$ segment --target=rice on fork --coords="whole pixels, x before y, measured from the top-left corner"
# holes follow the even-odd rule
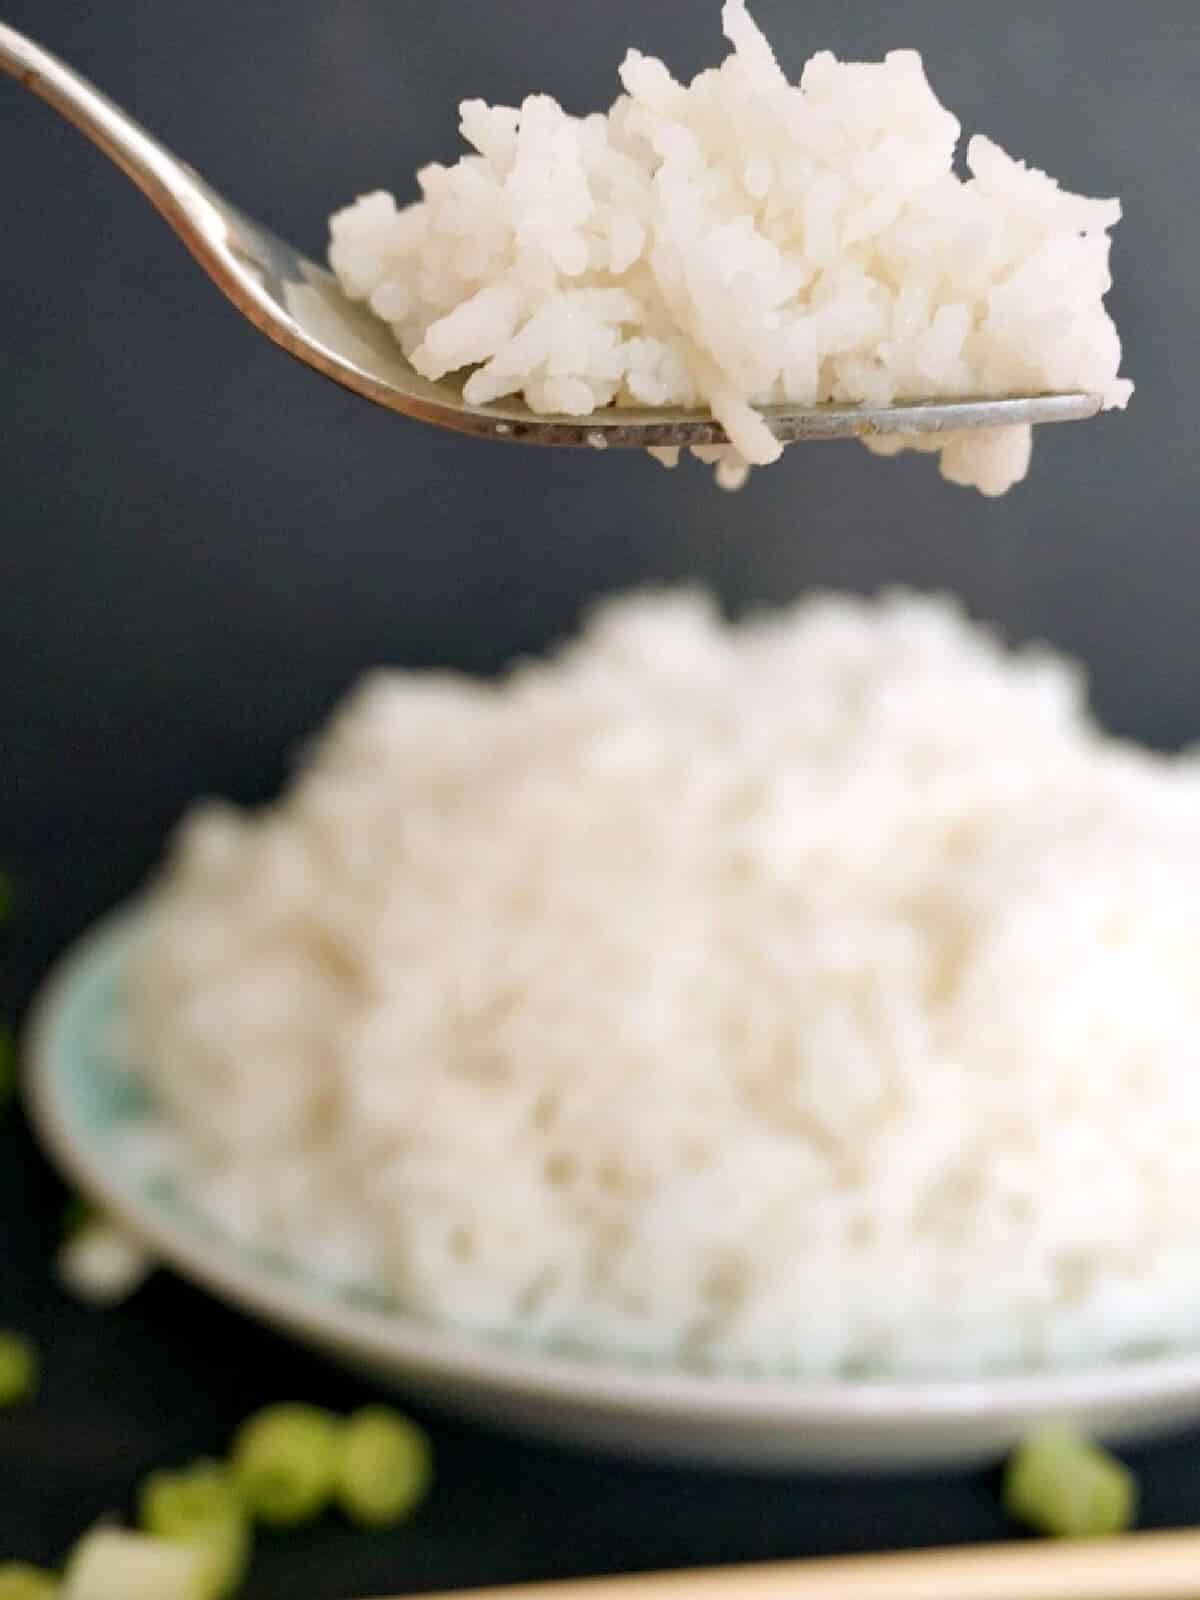
[[[1134,386],[1119,375],[1122,345],[1102,300],[1109,287],[1109,231],[1120,217],[1120,202],[1074,196],[978,134],[968,142],[966,181],[953,171],[961,125],[933,94],[916,51],[892,51],[882,63],[841,63],[829,52],[814,54],[793,86],[741,0],[727,0],[721,16],[733,52],[685,86],[658,59],[630,50],[619,72],[624,91],[607,114],[573,117],[547,95],[532,95],[518,108],[463,101],[460,129],[475,153],[417,174],[423,199],[402,209],[385,190],[365,195],[332,217],[330,262],[344,290],[390,324],[412,365],[431,381],[462,373],[464,398],[474,405],[520,395],[534,412],[584,416],[612,404],[712,409],[731,446],[696,449],[726,487],[738,487],[750,466],[775,462],[783,449],[756,408],[770,404],[871,403],[1080,390],[1100,394],[1105,408],[1125,406]],[[997,496],[1027,474],[1032,431],[1026,426],[934,437],[865,439],[884,455],[908,447],[939,451],[944,477]],[[673,466],[679,451],[654,452]]]

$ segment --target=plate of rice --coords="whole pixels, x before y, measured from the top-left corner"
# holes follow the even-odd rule
[[[1068,1418],[1106,1439],[1141,1437],[1200,1418],[1200,1073],[1200,762],[1123,745],[1095,726],[1079,669],[1047,649],[1013,649],[941,598],[815,596],[783,612],[728,623],[701,592],[653,592],[602,605],[573,642],[495,682],[391,670],[369,677],[308,749],[282,798],[251,816],[209,803],[186,819],[146,895],[88,936],[49,980],[30,1023],[27,1082],[35,1125],[66,1173],[163,1261],[263,1321],[429,1401],[559,1438],[650,1456],[734,1465],[872,1467],[988,1459],[1046,1418]]]

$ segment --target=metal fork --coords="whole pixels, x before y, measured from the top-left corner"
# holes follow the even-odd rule
[[[137,185],[224,294],[253,325],[301,362],[371,401],[421,421],[479,437],[542,445],[612,447],[689,446],[727,443],[723,429],[708,412],[608,408],[582,419],[534,414],[518,402],[470,407],[453,383],[426,381],[405,360],[386,327],[343,294],[332,275],[216,192],[199,174],[159,143],[133,119],[58,58],[12,28],[0,23],[0,67],[53,107],[104,152]],[[1082,392],[1017,397],[912,402],[882,407],[835,405],[766,408],[763,414],[781,442],[902,433],[909,434],[1086,419],[1100,410],[1100,397]]]

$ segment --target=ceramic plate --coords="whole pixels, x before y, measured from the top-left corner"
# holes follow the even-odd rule
[[[135,907],[107,919],[62,960],[37,999],[25,1042],[26,1101],[41,1139],[69,1179],[96,1204],[113,1214],[164,1263],[227,1302],[359,1371],[429,1403],[555,1439],[649,1458],[765,1469],[808,1467],[860,1470],[973,1463],[998,1457],[1039,1420],[1069,1418],[1109,1441],[1134,1441],[1200,1420],[1200,1353],[1182,1353],[1060,1374],[1042,1373],[974,1381],[796,1381],[717,1376],[560,1357],[424,1324],[372,1297],[327,1284],[293,1260],[263,1257],[223,1237],[189,1207],[171,1178],[140,1179],[120,1157],[121,1142],[156,1115],[145,1087],[115,1046],[122,1005],[122,975],[139,916]]]

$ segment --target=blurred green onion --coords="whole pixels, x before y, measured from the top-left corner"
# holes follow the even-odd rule
[[[208,1581],[205,1600],[228,1600],[244,1582],[251,1555],[251,1529],[228,1469],[217,1462],[201,1461],[181,1470],[154,1472],[143,1483],[138,1494],[138,1521],[145,1532],[197,1548],[204,1556]]]
[[[294,1525],[314,1519],[326,1508],[334,1491],[340,1447],[341,1420],[314,1405],[282,1404],[266,1408],[247,1419],[236,1434],[230,1458],[234,1479],[248,1513],[259,1521],[279,1527]]]
[[[1108,1452],[1067,1427],[1051,1427],[1036,1432],[1020,1445],[1008,1462],[1004,1484],[1004,1502],[1012,1518],[1034,1529],[1056,1537],[1095,1538],[1123,1533],[1134,1524],[1137,1506],[1137,1486],[1132,1474]]]
[[[432,1450],[427,1434],[408,1418],[385,1406],[371,1406],[354,1413],[344,1425],[338,1464],[337,1498],[348,1519],[366,1527],[386,1527],[409,1517],[429,1492],[433,1476]]]
[[[0,1330],[0,1409],[13,1407],[28,1402],[37,1392],[39,1377],[39,1360],[33,1343],[22,1334],[9,1330]]]
[[[0,1600],[49,1600],[60,1591],[57,1576],[48,1570],[23,1562],[0,1562]]]

